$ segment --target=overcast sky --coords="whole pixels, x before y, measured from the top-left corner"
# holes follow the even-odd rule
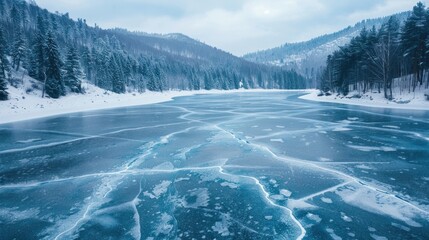
[[[331,33],[365,19],[385,16],[404,11],[411,10],[418,0],[258,0],[36,0],[38,5],[49,10],[64,13],[68,12],[73,19],[83,18],[91,25],[96,23],[103,28],[110,28],[117,27],[153,33],[165,33],[180,32],[206,43],[240,56],[246,53],[278,46],[288,42],[304,41],[326,33]],[[429,0],[424,1],[428,5]]]

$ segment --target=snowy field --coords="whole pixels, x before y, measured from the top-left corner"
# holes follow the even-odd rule
[[[221,95],[200,95],[177,98],[173,101],[149,105],[74,113],[0,125],[0,236],[5,239],[193,239],[429,239],[429,233],[429,125],[429,111],[374,108],[299,100],[300,92],[272,92],[267,93],[236,93]]]

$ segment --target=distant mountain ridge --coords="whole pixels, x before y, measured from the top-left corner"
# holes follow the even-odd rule
[[[392,16],[397,17],[402,22],[410,15],[410,11],[396,14],[390,16],[372,19],[364,20],[352,26],[331,34],[326,34],[307,41],[295,43],[287,43],[279,47],[247,54],[242,57],[245,59],[257,63],[278,66],[285,66],[307,76],[308,78],[315,77],[320,68],[324,66],[328,55],[332,53],[340,47],[346,45],[354,37],[358,35],[363,28],[372,28],[372,26],[380,27],[385,22]]]

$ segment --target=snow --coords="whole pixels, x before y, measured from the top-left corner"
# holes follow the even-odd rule
[[[421,227],[420,223],[416,222],[415,219],[419,217],[420,208],[417,208],[409,204],[401,202],[401,201],[394,197],[394,195],[384,195],[380,192],[373,191],[369,189],[351,187],[346,189],[337,190],[336,193],[342,198],[344,202],[370,212],[391,217],[391,218],[402,221],[408,225],[412,227]],[[371,228],[368,229],[371,231]]]
[[[323,197],[321,198],[322,202],[329,204],[332,204],[333,203],[332,199]]]
[[[224,94],[246,92],[271,92],[288,91],[286,90],[271,90],[255,89],[249,90],[243,89],[226,91],[222,90],[176,91],[154,92],[146,92],[142,93],[134,92],[122,94],[117,94],[97,87],[89,83],[83,83],[82,85],[86,92],[85,94],[70,94],[64,97],[57,99],[41,98],[41,92],[36,90],[27,93],[28,86],[17,88],[8,85],[9,101],[0,101],[0,124],[32,119],[77,112],[89,111],[114,108],[152,104],[170,101],[177,97],[189,96],[199,94]]]
[[[223,187],[228,187],[232,189],[236,189],[240,186],[238,184],[227,182],[222,182],[221,185]]]
[[[347,145],[349,147],[353,149],[354,149],[365,152],[378,151],[390,152],[394,152],[398,150],[396,148],[388,147],[379,147],[367,146],[363,146]]]
[[[348,98],[334,94],[330,96],[318,96],[320,90],[308,90],[311,92],[308,94],[300,97],[300,99],[308,100],[313,101],[335,103],[346,104],[369,107],[382,108],[400,109],[417,110],[429,110],[429,101],[426,100],[424,94],[425,91],[423,90],[416,91],[416,93],[397,95],[396,102],[385,99],[383,93],[371,93],[365,94],[360,98]],[[348,96],[352,96],[358,92],[351,92]],[[403,103],[396,103],[401,102]]]
[[[282,194],[284,196],[289,198],[292,194],[293,193],[288,190],[284,189],[282,189],[281,191],[280,189],[280,194]]]
[[[230,219],[229,215],[222,215],[221,217],[221,221],[216,222],[214,226],[212,226],[212,230],[215,232],[216,232],[223,237],[227,237],[231,234],[229,230],[230,224]]]
[[[168,189],[172,182],[170,181],[162,181],[160,184],[156,185],[152,191],[152,193],[147,192],[147,191],[143,193],[144,195],[152,199],[159,199],[163,194],[167,193]]]

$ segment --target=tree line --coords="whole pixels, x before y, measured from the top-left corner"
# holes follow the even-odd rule
[[[320,89],[326,92],[332,91],[346,95],[351,91],[356,91],[363,92],[374,91],[383,92],[386,99],[393,99],[393,87],[394,81],[400,82],[401,91],[415,92],[417,88],[429,88],[429,11],[423,3],[419,2],[413,9],[408,18],[403,22],[399,21],[396,17],[392,17],[379,28],[363,29],[358,36],[353,38],[348,45],[342,47],[327,58],[326,67],[321,78]]]
[[[178,39],[130,32],[119,29],[103,30],[96,25],[91,28],[82,18],[75,21],[69,18],[69,14],[51,13],[37,6],[33,1],[29,2],[22,0],[0,0],[0,100],[8,99],[7,82],[13,82],[13,72],[23,71],[43,84],[43,93],[52,98],[58,98],[71,92],[83,94],[82,81],[86,80],[99,87],[118,93],[124,93],[128,91],[161,91],[173,89],[182,90],[216,89],[259,88],[273,88],[292,89],[305,88],[305,79],[295,72],[282,68],[265,66],[251,63],[191,39]]]

